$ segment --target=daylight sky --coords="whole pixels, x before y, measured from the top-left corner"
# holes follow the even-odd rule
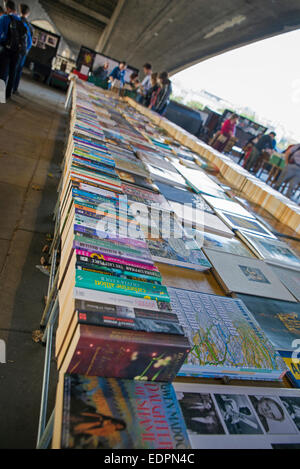
[[[300,42],[300,29],[255,43],[226,53],[203,62],[173,76],[172,80],[181,84],[186,89],[200,90],[204,89],[221,97],[235,104],[249,107],[265,118],[280,122],[300,139],[300,62],[299,58]]]

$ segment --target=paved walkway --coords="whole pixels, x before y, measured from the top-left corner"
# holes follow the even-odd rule
[[[27,78],[22,81],[20,89],[21,96],[15,98],[5,105],[0,104],[0,339],[6,342],[6,364],[0,364],[0,448],[34,448],[36,441],[45,349],[32,341],[31,334],[33,330],[38,329],[43,307],[43,298],[47,291],[48,277],[36,269],[47,234],[53,231],[52,213],[57,196],[56,191],[59,175],[59,165],[63,154],[66,120],[64,108],[65,94]],[[53,406],[54,386],[51,390],[51,402]],[[55,375],[52,382],[55,386]]]

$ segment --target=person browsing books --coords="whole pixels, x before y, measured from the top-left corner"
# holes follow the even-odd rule
[[[275,149],[276,145],[276,139],[275,141],[276,133],[274,132],[270,132],[269,134],[265,135],[262,136],[256,144],[254,144],[252,150],[246,163],[245,168],[249,171],[256,167],[262,152],[266,152],[270,153]]]
[[[232,114],[229,118],[225,120],[222,126],[220,131],[217,136],[215,141],[213,144],[213,148],[221,152],[224,151],[225,148],[230,139],[235,135],[236,126],[238,121],[238,115],[236,114]]]
[[[114,68],[109,76],[109,88],[110,90],[116,80],[120,82],[121,88],[124,86],[125,82],[125,75],[127,67],[127,65],[125,61],[121,61],[118,66],[117,66]]]
[[[300,144],[296,144],[288,148],[285,154],[286,165],[282,171],[275,186],[275,189],[278,190],[284,182],[289,184],[288,189],[286,196],[291,197],[295,188],[297,187],[300,182]]]

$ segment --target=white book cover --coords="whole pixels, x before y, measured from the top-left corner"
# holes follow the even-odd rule
[[[203,210],[197,209],[188,204],[181,204],[176,202],[170,201],[169,203],[179,220],[183,223],[185,228],[193,227],[200,231],[213,233],[230,238],[234,237],[234,234],[231,229],[226,226],[216,215],[206,212]]]
[[[255,218],[253,215],[238,203],[233,201],[218,198],[203,194],[204,199],[212,208],[224,211],[249,218]]]
[[[247,244],[258,257],[264,260],[269,264],[288,268],[292,270],[300,271],[300,259],[292,249],[285,243],[279,240],[266,239],[266,238],[257,235],[253,235],[249,233],[241,231],[236,232],[240,238]]]
[[[257,220],[253,218],[249,218],[219,210],[216,209],[215,211],[219,218],[225,223],[233,230],[241,230],[249,233],[256,234],[266,237],[266,238],[277,239],[276,236],[261,223]]]
[[[285,287],[269,266],[263,261],[229,254],[209,249],[204,249],[205,253],[212,265],[215,273],[220,282],[223,286],[226,292],[231,293],[231,292],[240,293],[287,301],[296,301],[291,294]]]

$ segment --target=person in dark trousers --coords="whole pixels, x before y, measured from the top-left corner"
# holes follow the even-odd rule
[[[17,68],[20,56],[25,51],[26,53],[27,41],[27,29],[19,18],[16,13],[16,7],[14,1],[10,0],[6,0],[5,5],[6,13],[0,17],[0,79],[4,81],[6,85],[6,99],[10,98],[13,90]]]
[[[251,153],[245,166],[245,168],[249,171],[253,168],[255,168],[261,154],[261,153],[265,151],[270,152],[274,150],[276,146],[276,139],[275,141],[276,133],[274,132],[270,132],[270,133],[262,136],[256,144],[254,144]]]
[[[30,15],[30,11],[29,7],[25,4],[21,4],[19,5],[20,13],[20,18],[27,30],[27,42],[26,53],[22,55],[20,53],[19,62],[17,66],[15,80],[13,89],[13,93],[17,93],[24,65],[25,65],[26,58],[32,46],[33,29],[27,19]]]
[[[159,86],[159,90],[155,103],[153,103],[152,109],[156,112],[161,115],[164,115],[170,101],[170,97],[172,93],[172,84],[168,77],[168,73],[167,72],[163,72],[159,74],[158,80]]]
[[[275,188],[278,191],[283,183],[288,183],[288,190],[286,196],[290,198],[293,194],[294,189],[299,185],[300,181],[300,144],[296,144],[289,147],[285,154],[286,165],[282,171],[276,183]]]

